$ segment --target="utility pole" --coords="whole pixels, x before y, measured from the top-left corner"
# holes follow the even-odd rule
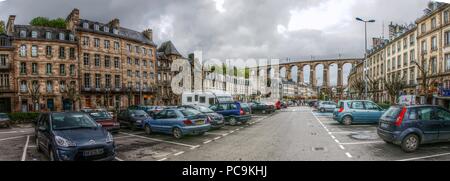
[[[366,100],[368,97],[368,83],[366,75],[367,67],[367,50],[368,52],[367,45],[368,47],[367,42],[367,23],[373,23],[376,21],[374,20],[369,20],[367,21],[360,18],[356,18],[357,22],[358,21],[364,22],[365,30],[365,49],[364,53],[363,68],[363,76],[365,85],[365,89],[364,96]]]

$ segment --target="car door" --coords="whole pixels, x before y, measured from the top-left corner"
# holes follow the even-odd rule
[[[162,111],[161,111],[155,114],[154,118],[153,119],[149,121],[151,127],[153,131],[158,132],[162,132],[163,130],[161,120],[165,119],[166,113],[168,111],[164,110]]]
[[[167,110],[165,115],[164,119],[158,119],[161,125],[160,129],[161,127],[162,132],[167,133],[172,133],[172,129],[177,125],[178,117],[179,117],[175,110]]]
[[[51,142],[51,136],[52,138],[51,131],[51,126],[50,121],[49,114],[45,114],[42,116],[41,123],[38,128],[39,129],[38,136],[41,147],[44,151],[48,153],[49,149],[49,146]]]
[[[439,140],[446,141],[450,141],[450,113],[449,111],[442,108],[436,108],[436,112],[435,117],[441,124],[441,126],[439,130]]]
[[[353,101],[351,105],[351,109],[349,110],[351,115],[352,115],[354,123],[355,122],[364,122],[367,111],[365,110],[364,103],[361,101]]]
[[[372,102],[365,102],[365,107],[367,115],[367,120],[371,122],[378,122],[381,116],[382,116],[382,112],[380,107],[374,103]]]
[[[439,132],[439,130],[441,126],[441,121],[436,120],[435,111],[433,107],[424,107],[420,108],[417,108],[418,120],[416,124],[419,129],[423,132],[425,142],[432,142],[438,140]]]

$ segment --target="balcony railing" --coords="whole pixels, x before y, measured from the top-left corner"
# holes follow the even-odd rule
[[[14,89],[13,91],[11,87],[0,87],[0,92],[3,93],[14,92]]]

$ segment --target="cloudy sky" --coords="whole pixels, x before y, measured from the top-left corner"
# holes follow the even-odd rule
[[[346,57],[362,57],[364,49],[364,31],[363,24],[354,20],[357,17],[375,19],[377,22],[368,26],[369,37],[381,37],[383,33],[383,22],[386,28],[384,35],[388,37],[387,26],[391,21],[400,24],[412,23],[417,18],[422,15],[422,11],[426,6],[428,0],[278,0],[134,0],[4,0],[0,0],[0,18],[4,20],[11,14],[17,15],[16,24],[27,24],[33,17],[42,16],[53,18],[58,17],[66,17],[73,8],[79,8],[82,18],[108,23],[112,18],[119,18],[122,26],[140,31],[146,28],[153,28],[156,44],[170,39],[181,53],[185,55],[196,50],[202,50],[205,58],[275,58],[297,60],[326,57],[335,58],[339,56]]]

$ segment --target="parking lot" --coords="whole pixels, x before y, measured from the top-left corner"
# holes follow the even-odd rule
[[[307,160],[330,161],[340,160],[347,161],[428,161],[433,160],[446,161],[450,160],[450,143],[423,145],[414,153],[404,153],[399,146],[388,144],[379,138],[376,132],[376,125],[355,125],[347,126],[339,124],[333,120],[331,113],[318,113],[307,107],[294,107],[283,110],[271,115],[256,116],[247,124],[235,126],[226,126],[221,129],[209,131],[204,136],[189,136],[178,140],[169,135],[159,134],[145,135],[143,131],[131,131],[124,129],[113,137],[116,144],[117,161],[162,161],[181,160],[185,161],[210,160],[226,160],[233,161],[237,160],[262,161],[268,160],[301,161]],[[44,161],[49,159],[36,151],[33,125],[25,125],[9,129],[0,129],[0,161]]]

